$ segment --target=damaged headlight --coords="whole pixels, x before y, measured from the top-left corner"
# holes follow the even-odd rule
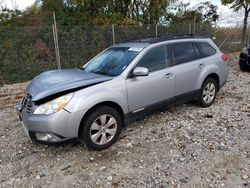
[[[59,111],[65,107],[71,99],[73,95],[73,93],[72,93],[65,95],[57,98],[53,100],[39,106],[35,109],[34,114],[37,114],[50,115]]]

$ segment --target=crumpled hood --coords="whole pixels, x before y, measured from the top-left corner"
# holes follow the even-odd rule
[[[44,98],[48,97],[57,93],[64,92],[64,91],[76,89],[82,87],[86,87],[90,85],[97,84],[102,82],[107,81],[112,79],[112,77],[105,76],[91,73],[88,73],[80,69],[66,69],[64,70],[57,70],[45,72],[37,76],[33,79],[31,81],[27,88],[27,91],[32,98],[32,101],[37,101]]]

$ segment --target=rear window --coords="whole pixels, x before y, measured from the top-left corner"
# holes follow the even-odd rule
[[[192,43],[190,42],[187,42],[183,43],[176,43],[172,45],[175,59],[175,64],[181,64],[187,62],[192,61],[196,59],[196,54]]]
[[[200,42],[198,43],[202,51],[202,53],[203,57],[207,57],[215,54],[216,52],[216,50],[209,44],[205,42]]]

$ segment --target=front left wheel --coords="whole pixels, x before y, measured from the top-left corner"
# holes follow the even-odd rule
[[[94,150],[102,150],[107,148],[114,144],[119,136],[122,129],[122,121],[121,117],[118,112],[114,109],[108,106],[101,106],[93,111],[85,118],[82,126],[81,127],[80,137],[86,145],[90,148]]]

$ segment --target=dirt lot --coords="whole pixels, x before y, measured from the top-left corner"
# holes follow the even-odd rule
[[[173,188],[182,187],[250,187],[250,73],[240,71],[237,64],[237,59],[235,55],[231,55],[229,64],[230,74],[229,81],[219,94],[214,105],[208,108],[200,108],[193,104],[188,104],[172,106],[166,111],[148,117],[130,125],[115,145],[107,150],[99,152],[89,151],[83,144],[70,144],[59,147],[46,146],[34,143],[25,135],[20,125],[14,106],[24,93],[25,84],[6,85],[0,89],[0,187],[112,187],[169,187]]]

